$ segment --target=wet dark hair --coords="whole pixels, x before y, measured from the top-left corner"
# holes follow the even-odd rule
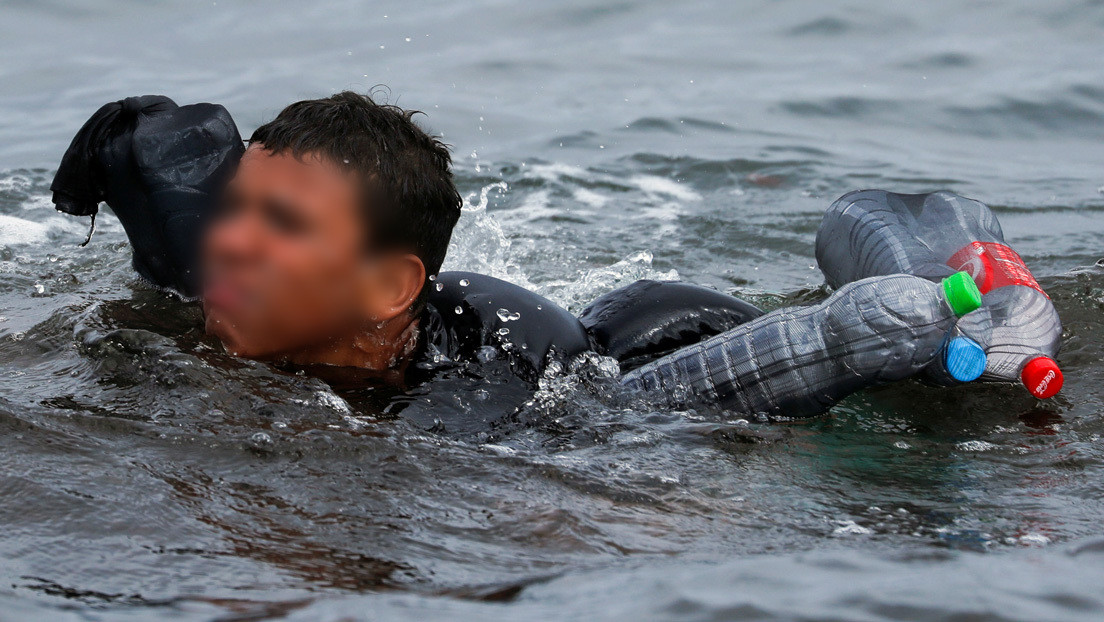
[[[257,128],[249,140],[272,153],[290,152],[296,157],[316,153],[341,167],[357,172],[363,181],[363,208],[367,218],[368,243],[375,249],[405,249],[419,257],[426,269],[427,280],[411,310],[417,312],[423,307],[429,291],[428,278],[438,273],[444,260],[453,229],[460,215],[461,198],[454,184],[448,147],[414,123],[412,117],[421,112],[375,102],[371,96],[346,91],[321,99],[299,101],[284,108],[274,120]]]

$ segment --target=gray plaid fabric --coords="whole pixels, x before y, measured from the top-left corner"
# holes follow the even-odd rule
[[[805,417],[820,414],[847,395],[865,387],[913,376],[933,359],[956,318],[945,301],[941,285],[913,276],[893,275],[862,280],[844,287],[816,306],[779,309],[712,338],[659,359],[622,377],[622,385],[647,392],[676,407],[695,402],[706,402],[743,415],[765,414],[774,417]]]

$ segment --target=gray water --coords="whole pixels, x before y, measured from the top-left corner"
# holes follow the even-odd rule
[[[641,619],[1075,620],[1104,616],[1104,419],[1104,266],[1104,14],[1103,2],[607,2],[183,2],[6,0],[0,14],[0,619],[36,620]],[[510,415],[481,411],[479,383],[443,382],[401,397],[339,394],[322,381],[227,357],[202,336],[196,313],[141,285],[129,269],[129,251],[119,222],[106,213],[89,248],[77,248],[87,223],[53,213],[47,194],[53,170],[75,129],[103,102],[146,92],[225,104],[246,134],[292,100],[378,86],[380,97],[427,112],[424,122],[454,146],[459,184],[469,199],[447,266],[488,272],[535,288],[574,310],[616,286],[641,277],[680,277],[744,296],[770,308],[824,297],[812,245],[820,214],[841,193],[865,186],[913,193],[945,188],[992,204],[1008,237],[1052,296],[1064,321],[1065,390],[1058,398],[1038,403],[1017,387],[977,386],[940,390],[908,382],[858,394],[822,418],[790,425],[749,424],[716,412],[636,410],[612,390],[607,363],[595,359],[546,381],[527,406]],[[495,429],[461,434],[454,423],[498,415]]]

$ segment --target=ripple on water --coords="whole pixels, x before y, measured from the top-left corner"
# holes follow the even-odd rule
[[[280,0],[256,12],[245,5],[98,1],[75,8],[52,3],[17,3],[4,21],[0,145],[0,486],[2,610],[15,620],[114,617],[208,619],[434,619],[1101,619],[1101,545],[1104,271],[1100,266],[1102,101],[1098,2],[850,3],[619,2],[611,6],[407,3],[382,13],[338,1],[304,7]],[[811,245],[824,206],[856,186],[919,192],[945,187],[997,204],[1003,227],[1058,305],[1066,328],[1064,396],[1042,404],[1005,386],[935,390],[909,382],[862,393],[819,420],[767,426],[707,410],[659,411],[617,390],[613,362],[594,357],[541,379],[535,393],[508,385],[500,349],[482,350],[482,371],[439,359],[446,372],[431,385],[402,391],[347,386],[229,357],[203,336],[198,314],[150,290],[134,277],[122,227],[106,209],[90,245],[81,249],[88,221],[57,216],[49,202],[50,169],[77,128],[97,106],[139,84],[159,84],[181,101],[225,102],[246,132],[287,101],[344,86],[365,90],[377,81],[392,86],[400,104],[422,108],[455,148],[457,181],[467,201],[445,269],[470,269],[530,287],[573,309],[634,278],[683,278],[747,296],[768,307],[814,302],[825,295]]]

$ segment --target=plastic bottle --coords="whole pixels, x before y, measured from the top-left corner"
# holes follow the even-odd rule
[[[661,358],[623,376],[623,386],[665,396],[666,401],[676,407],[692,401],[708,402],[742,414],[775,417],[803,417],[819,415],[844,397],[864,387],[905,378],[920,372],[938,353],[954,320],[981,305],[981,294],[967,273],[950,275],[939,284],[908,275],[881,276],[843,286],[819,305],[776,310],[704,341]]]
[[[955,330],[983,345],[988,360],[982,380],[1021,382],[1037,398],[1048,398],[1059,392],[1064,378],[1054,359],[1060,346],[1061,323],[1056,310],[1018,254],[1005,244],[1003,233],[995,216],[985,204],[946,191],[908,196],[874,189],[845,194],[828,209],[816,236],[816,258],[829,284],[835,286],[876,275],[906,273],[936,281],[960,269],[971,273],[985,300],[982,309],[962,319]],[[927,378],[945,384],[951,382],[936,369],[926,371]]]

